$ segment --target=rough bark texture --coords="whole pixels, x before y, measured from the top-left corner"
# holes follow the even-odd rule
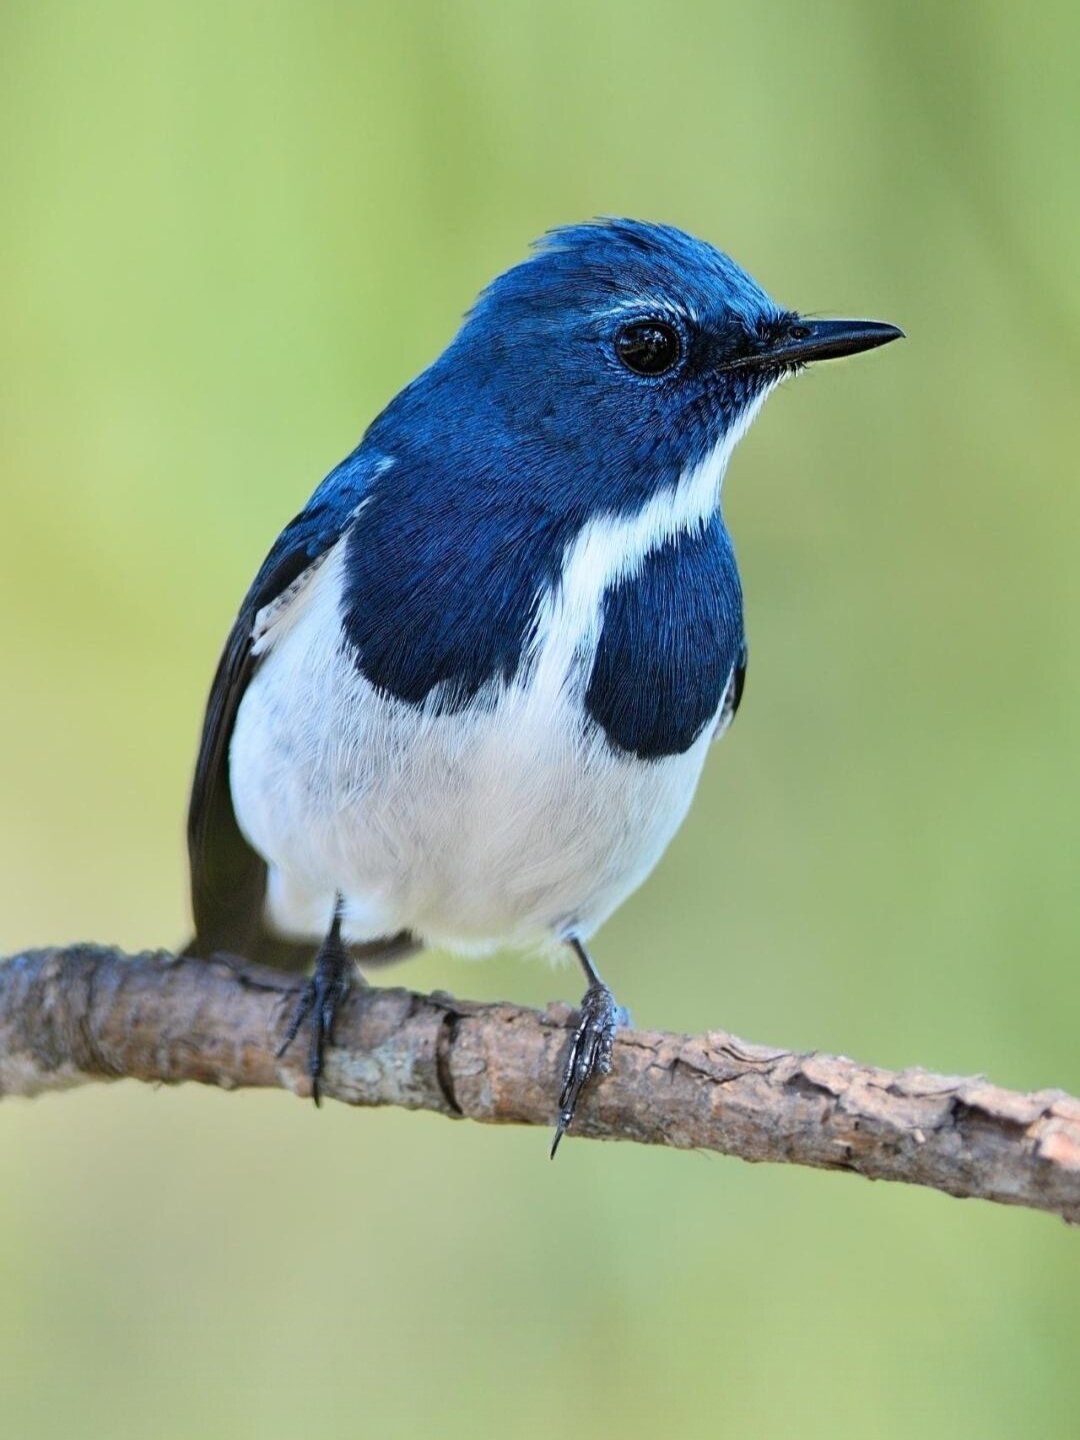
[[[570,1135],[719,1151],[753,1161],[788,1162],[925,1185],[950,1193],[1046,1210],[1080,1224],[1080,1100],[1055,1090],[1016,1094],[977,1078],[935,1075],[918,1069],[892,1072],[817,1053],[800,1054],[747,1043],[721,1031],[695,1036],[626,1030],[616,1040],[613,1072],[588,1091]],[[76,946],[27,952],[0,963],[0,1096],[29,1096],[97,1080],[127,1077],[152,1082],[278,1087],[306,1093],[302,1043],[281,1060],[275,1056],[298,982],[269,970],[197,961],[159,952],[129,957],[111,948]],[[559,1065],[569,1039],[570,1009],[552,1006],[545,1014],[507,1004],[470,1004],[442,994],[422,996],[399,989],[355,988],[339,1013],[323,1089],[327,1096],[356,1105],[396,1105],[488,1122],[553,1125]]]

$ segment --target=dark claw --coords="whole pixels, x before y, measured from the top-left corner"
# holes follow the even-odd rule
[[[320,1078],[323,1072],[325,1048],[331,1039],[334,1019],[338,1008],[348,991],[351,971],[354,967],[340,942],[332,934],[324,944],[317,957],[313,975],[300,993],[282,1043],[276,1054],[279,1059],[287,1052],[305,1021],[310,1017],[310,1034],[307,1069],[311,1080],[312,1097],[316,1105],[320,1104]]]
[[[579,1099],[590,1080],[610,1072],[615,1031],[620,1023],[626,1023],[626,1014],[616,1003],[610,991],[602,983],[589,986],[581,1004],[579,1022],[572,1039],[563,1075],[563,1086],[559,1102],[559,1115],[550,1153],[554,1157],[563,1136],[571,1125]]]

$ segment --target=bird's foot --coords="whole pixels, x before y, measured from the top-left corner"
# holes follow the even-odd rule
[[[563,1084],[559,1102],[559,1115],[550,1153],[553,1159],[560,1142],[572,1122],[579,1099],[590,1080],[608,1074],[611,1070],[614,1035],[619,1025],[628,1023],[627,1011],[617,1005],[611,992],[602,982],[591,983],[580,1005],[579,1021],[571,1042],[563,1074]]]
[[[277,1052],[277,1058],[281,1058],[289,1049],[306,1019],[310,1025],[307,1070],[311,1080],[311,1093],[316,1106],[320,1104],[320,1081],[323,1071],[325,1049],[331,1038],[334,1019],[338,1008],[348,991],[355,971],[355,966],[336,932],[336,924],[318,952],[312,977],[300,992],[283,1041]]]

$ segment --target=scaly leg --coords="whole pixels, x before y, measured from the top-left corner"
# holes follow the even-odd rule
[[[278,1058],[284,1055],[295,1039],[303,1023],[310,1017],[310,1032],[307,1069],[311,1079],[312,1097],[316,1105],[320,1105],[320,1080],[323,1070],[325,1049],[331,1038],[334,1018],[339,1005],[347,993],[352,979],[360,974],[341,940],[341,900],[339,896],[330,928],[316,955],[313,975],[301,991],[283,1041],[277,1053]]]
[[[582,943],[576,937],[567,941],[583,968],[589,985],[580,1007],[578,1025],[573,1036],[563,1074],[563,1084],[559,1102],[559,1115],[550,1153],[553,1159],[563,1136],[571,1125],[580,1096],[591,1079],[608,1073],[611,1069],[614,1034],[619,1025],[629,1023],[626,1011],[617,1005],[611,992],[601,978]]]

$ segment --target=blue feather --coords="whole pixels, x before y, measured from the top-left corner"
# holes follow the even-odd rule
[[[585,699],[587,711],[616,747],[647,761],[685,752],[715,717],[731,674],[745,652],[741,586],[728,533],[719,515],[708,526],[692,535],[668,542],[647,556],[640,572],[609,589],[603,602],[603,627]]]
[[[721,370],[725,358],[738,354],[784,314],[743,270],[716,249],[675,229],[629,221],[612,221],[552,231],[528,259],[495,280],[476,302],[456,338],[439,359],[402,392],[373,423],[360,450],[392,457],[392,463],[371,482],[349,540],[343,626],[361,672],[380,690],[417,705],[438,686],[443,711],[467,705],[488,683],[509,681],[519,670],[543,590],[556,582],[566,550],[590,519],[629,516],[699,463],[770,383],[751,372]],[[685,330],[689,361],[672,383],[641,380],[614,359],[613,336],[630,318],[660,314]],[[684,579],[708,584],[707,566],[720,560],[711,553],[695,558]]]

